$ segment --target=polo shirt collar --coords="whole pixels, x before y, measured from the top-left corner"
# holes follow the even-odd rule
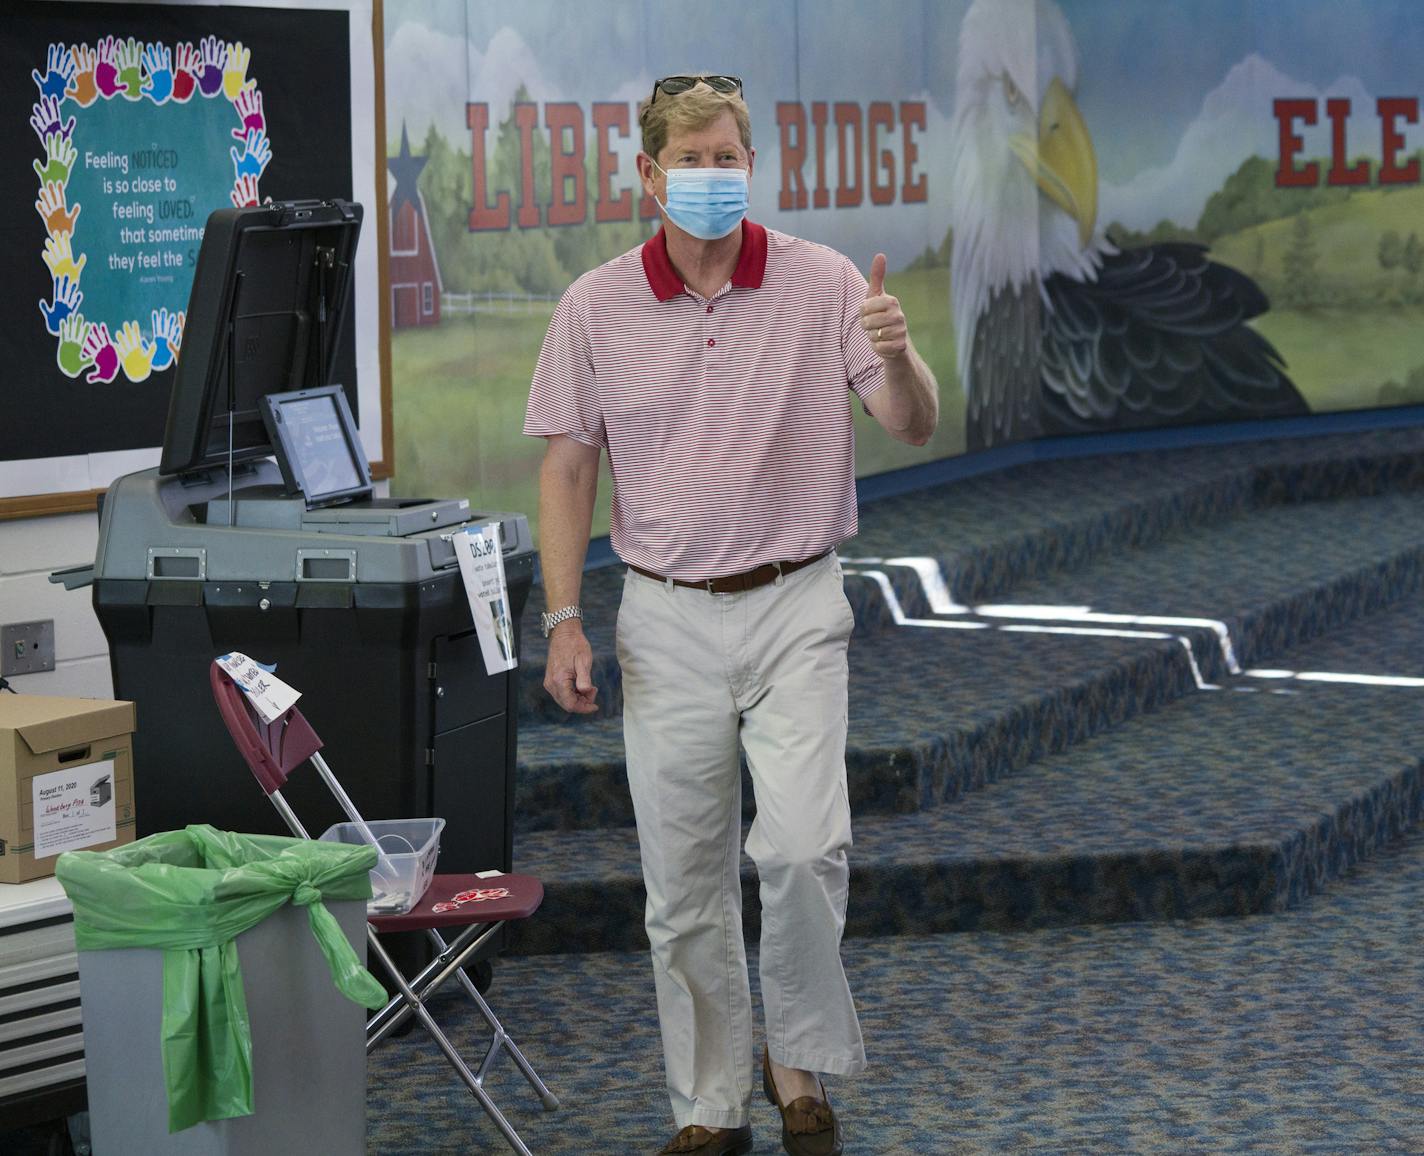
[[[650,287],[659,301],[666,302],[685,292],[685,285],[673,266],[668,255],[665,230],[660,228],[656,235],[644,244],[641,256],[643,267]],[[733,287],[760,288],[763,281],[767,257],[767,232],[765,228],[745,219],[742,223],[742,239],[738,261],[731,278]]]

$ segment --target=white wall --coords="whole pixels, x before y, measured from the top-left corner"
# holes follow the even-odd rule
[[[49,572],[94,561],[97,538],[97,515],[93,512],[0,522],[0,625],[50,618],[55,622],[56,669],[51,672],[13,676],[8,680],[18,693],[103,698],[113,697],[107,644],[92,606],[92,588],[70,591],[48,581]]]

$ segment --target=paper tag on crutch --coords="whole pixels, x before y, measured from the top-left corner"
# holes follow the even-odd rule
[[[265,723],[272,723],[295,703],[302,694],[275,676],[272,670],[239,652],[232,652],[217,659],[220,665],[244,692]]]
[[[496,521],[483,525],[466,527],[453,533],[452,540],[480,643],[486,671],[491,674],[510,670],[517,665],[512,618],[500,544],[500,526]]]

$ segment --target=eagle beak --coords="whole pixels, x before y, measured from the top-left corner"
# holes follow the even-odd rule
[[[1080,244],[1086,246],[1092,238],[1096,221],[1098,180],[1095,154],[1087,127],[1073,98],[1061,81],[1055,78],[1048,88],[1040,113],[1035,165],[1030,166],[1039,189],[1077,222]]]

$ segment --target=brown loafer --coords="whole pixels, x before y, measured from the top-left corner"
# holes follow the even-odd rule
[[[683,1128],[660,1152],[660,1156],[675,1154],[682,1156],[741,1156],[753,1151],[754,1143],[752,1131],[749,1125],[733,1129],[721,1129],[713,1130],[694,1124]]]
[[[770,1067],[769,1053],[764,1051],[763,1062],[763,1087],[768,1100],[781,1114],[783,1123],[782,1138],[785,1151],[793,1156],[842,1156],[843,1146],[841,1127],[831,1107],[823,1085],[821,1086],[822,1098],[804,1096],[784,1105],[780,1101]]]

